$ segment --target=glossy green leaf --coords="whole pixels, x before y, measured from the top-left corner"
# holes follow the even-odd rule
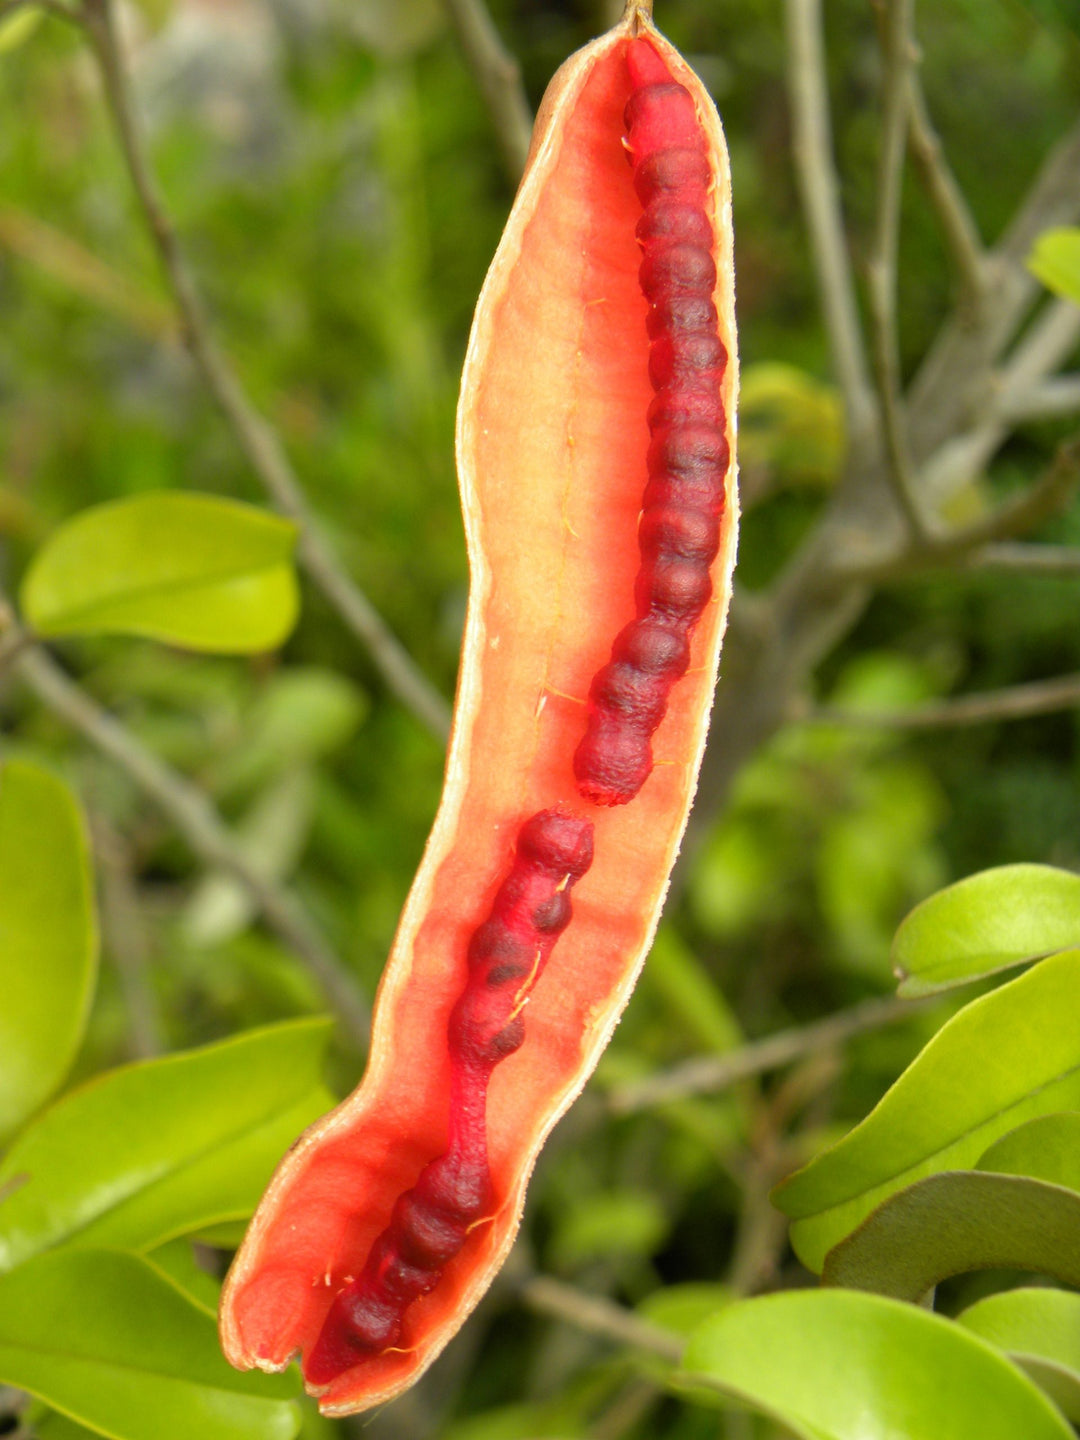
[[[1080,1423],[1080,1295],[1056,1289],[1024,1287],[989,1296],[968,1308],[957,1318],[959,1323],[1007,1352],[1051,1398],[1073,1423]]]
[[[90,861],[82,817],[69,790],[57,777],[29,762],[9,761],[0,768],[0,1138],[10,1132],[48,1098],[65,1076],[80,1046],[93,994],[97,967],[97,932]]]
[[[0,1278],[0,1381],[27,1391],[78,1423],[119,1440],[289,1440],[299,1427],[299,1410],[288,1398],[296,1389],[291,1377],[242,1374],[231,1369],[220,1353],[213,1314],[190,1300],[153,1266],[136,1256],[113,1251],[67,1250],[37,1257]]]
[[[1028,268],[1042,284],[1059,295],[1080,305],[1080,229],[1073,227],[1063,227],[1046,231],[1039,236],[1027,260]]]
[[[222,653],[251,653],[277,647],[292,630],[298,612],[298,593],[291,559],[297,531],[291,522],[251,506],[207,495],[162,491],[100,505],[77,514],[52,535],[32,563],[21,590],[22,611],[35,630],[48,637],[109,633],[141,635],[198,650]]]
[[[1026,1175],[1080,1192],[1080,1110],[1041,1116],[1007,1133],[986,1150],[977,1162],[977,1169],[1002,1173]]]
[[[915,1303],[945,1278],[978,1269],[998,1268],[1045,1274],[1069,1284],[1080,1285],[1080,1193],[1026,1177],[971,1171],[951,1171],[930,1176],[889,1197],[862,1224],[827,1254],[822,1275],[823,1284],[872,1291]]]
[[[283,1151],[331,1100],[318,1078],[330,1026],[324,1019],[304,1019],[246,1033],[219,1044],[113,1070],[61,1099],[21,1135],[0,1166],[0,1187],[22,1175],[30,1177],[0,1205],[0,1270],[16,1266],[42,1249],[70,1242],[141,1249],[251,1211]]]
[[[903,920],[893,943],[892,962],[901,995],[913,997],[949,988],[1080,944],[1080,876],[1054,867],[1031,864],[1015,864],[985,871],[955,883],[922,902]]]
[[[197,1263],[193,1241],[186,1236],[168,1241],[145,1254],[144,1258],[167,1277],[194,1302],[216,1314],[219,1306],[221,1282]]]
[[[778,1206],[795,1221],[791,1234],[798,1255],[811,1270],[820,1270],[827,1252],[866,1218],[889,1195],[932,1173],[971,1167],[995,1139],[1035,1116],[1080,1106],[1080,1029],[1075,1016],[1080,990],[1080,951],[1054,956],[969,1005],[947,1022],[869,1115],[845,1137],[779,1186],[773,1195]]]
[[[938,1315],[877,1296],[845,1291],[793,1291],[741,1302],[711,1317],[690,1340],[682,1364],[687,1382],[704,1376],[720,1392],[777,1418],[803,1440],[1019,1440],[1071,1440],[1071,1429],[1030,1380],[991,1347]],[[706,1399],[706,1390],[694,1386],[695,1398]]]

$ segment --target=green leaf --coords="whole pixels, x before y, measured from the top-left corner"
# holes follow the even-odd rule
[[[28,1176],[0,1207],[0,1271],[17,1265],[42,1250],[76,1240],[80,1245],[112,1244],[143,1250],[222,1221],[250,1214],[283,1151],[332,1100],[318,1080],[320,1065],[330,1027],[328,1020],[306,1019],[252,1031],[219,1044],[114,1070],[62,1098],[21,1135],[0,1166],[0,1187]]]
[[[167,1242],[144,1255],[145,1259],[166,1276],[195,1303],[216,1314],[218,1309],[221,1287],[220,1282],[197,1263],[193,1243],[189,1238],[181,1237]]]
[[[1071,1440],[1072,1430],[1033,1384],[993,1348],[938,1315],[877,1296],[844,1291],[795,1291],[739,1302],[709,1319],[689,1341],[682,1366],[688,1384],[704,1378],[724,1395],[749,1404],[789,1426],[803,1440],[1016,1440]],[[694,1398],[705,1399],[705,1391],[695,1383]]]
[[[20,590],[24,616],[39,634],[52,637],[80,634],[120,633],[146,636],[192,649],[222,653],[249,653],[275,648],[291,633],[298,611],[298,594],[291,559],[297,533],[293,523],[250,506],[211,496],[162,491],[104,504],[81,512],[58,529],[36,556]]]
[[[644,1299],[636,1308],[641,1317],[662,1328],[670,1330],[681,1336],[688,1336],[709,1317],[735,1300],[735,1292],[728,1286],[713,1282],[686,1282],[659,1288]]]
[[[291,1377],[242,1374],[232,1370],[219,1352],[214,1316],[184,1295],[162,1273],[137,1256],[110,1251],[68,1250],[37,1257],[0,1278],[0,1381],[29,1392],[78,1423],[119,1440],[289,1440],[300,1426],[298,1408],[286,1398],[296,1391]]]
[[[1063,227],[1046,231],[1039,236],[1026,262],[1029,270],[1042,284],[1055,293],[1080,305],[1080,229],[1073,227]]]
[[[775,1203],[796,1221],[791,1232],[795,1249],[808,1268],[820,1270],[826,1253],[891,1194],[931,1173],[971,1167],[995,1139],[1034,1116],[1080,1106],[1080,1029],[1075,1020],[1080,987],[1080,952],[1073,951],[1047,960],[961,1010],[935,1036],[867,1118],[838,1143],[780,1185],[774,1193]]]
[[[47,1099],[65,1077],[82,1041],[96,979],[98,942],[90,861],[82,817],[67,787],[57,778],[29,762],[9,761],[0,768],[0,1091],[0,1138],[14,1129]]]
[[[1026,1177],[960,1170],[933,1175],[889,1197],[861,1225],[827,1254],[822,1276],[822,1284],[873,1291],[915,1303],[945,1278],[974,1270],[992,1268],[1021,1270],[1048,1275],[1072,1285],[1080,1285],[1080,1193]]]
[[[1080,1422],[1080,1295],[1050,1288],[1019,1288],[1007,1292],[991,1295],[971,1306],[958,1317],[959,1323],[1007,1352],[1049,1396],[1074,1423]]]
[[[0,22],[0,55],[18,48],[34,33],[44,16],[44,10],[28,5],[25,9],[15,12]]]
[[[977,1169],[1002,1173],[1026,1175],[1080,1192],[1080,1110],[1041,1116],[1005,1134],[985,1151],[977,1163]]]
[[[901,995],[913,997],[949,988],[1080,944],[1080,876],[1054,867],[1031,864],[1015,864],[985,871],[957,882],[925,900],[908,915],[896,933],[891,960]]]

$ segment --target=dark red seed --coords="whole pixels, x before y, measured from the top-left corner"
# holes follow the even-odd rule
[[[401,1254],[408,1262],[434,1270],[441,1269],[463,1247],[466,1231],[465,1226],[423,1201],[413,1189],[400,1196],[395,1205],[388,1231],[396,1235]]]
[[[638,197],[644,206],[660,193],[673,193],[697,187],[709,187],[711,176],[707,157],[702,148],[688,147],[671,147],[645,156],[634,166],[633,181]]]
[[[696,622],[709,602],[712,592],[711,578],[707,567],[698,562],[674,557],[657,557],[645,561],[637,578],[635,596],[639,613],[659,611],[688,623]]]
[[[593,856],[593,828],[590,822],[557,810],[548,810],[531,817],[523,826],[518,838],[517,849],[520,857],[540,869],[556,877],[568,875],[577,879],[589,869]]]
[[[718,319],[716,309],[711,299],[702,295],[678,293],[660,300],[650,307],[646,321],[648,337],[654,340],[661,335],[707,332],[715,334]]]
[[[700,423],[679,424],[655,431],[647,452],[647,467],[650,475],[671,474],[703,479],[710,476],[719,484],[726,472],[730,456],[730,447],[726,435],[718,427]]]
[[[639,528],[639,543],[643,556],[651,558],[681,558],[709,566],[719,549],[719,518],[710,513],[686,507],[669,507],[648,509],[643,513]]]
[[[661,620],[648,617],[635,620],[623,629],[615,640],[612,650],[612,660],[624,660],[645,674],[666,675],[675,679],[683,674],[689,662],[689,641],[684,633],[664,624]]]
[[[712,228],[704,209],[704,190],[702,189],[700,203],[692,204],[685,200],[658,196],[647,208],[637,224],[635,233],[639,241],[647,247],[650,242],[665,241],[688,243],[710,250],[713,242]]]
[[[631,153],[637,157],[674,146],[705,146],[693,100],[688,90],[677,82],[668,81],[645,85],[633,91],[625,107],[624,120],[628,132]]]
[[[712,295],[716,282],[716,266],[707,248],[690,245],[674,244],[646,251],[639,272],[641,289],[650,301],[659,302],[678,290],[708,297]]]
[[[572,909],[570,898],[565,891],[557,891],[534,909],[531,922],[539,932],[560,934],[571,919]]]
[[[715,333],[701,332],[658,335],[650,345],[649,366],[650,379],[655,389],[670,387],[674,389],[692,385],[703,386],[709,382],[718,387],[723,376],[728,358],[726,348]]]
[[[589,718],[585,735],[574,755],[574,771],[581,792],[596,804],[610,806],[626,803],[636,795],[652,770],[650,736],[639,727],[618,717],[607,716],[594,711]]]
[[[666,428],[688,422],[699,422],[715,425],[723,429],[726,422],[726,414],[722,398],[715,386],[699,389],[684,389],[680,386],[677,390],[665,388],[658,391],[650,404],[647,414],[647,422],[654,435]]]
[[[632,719],[651,733],[665,712],[669,687],[662,678],[639,669],[624,661],[615,660],[608,663],[595,675],[590,691],[590,698],[600,710]]]

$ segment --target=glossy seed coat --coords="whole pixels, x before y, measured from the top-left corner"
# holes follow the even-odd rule
[[[638,531],[641,565],[634,587],[636,618],[615,637],[610,660],[590,683],[587,730],[575,753],[574,769],[582,795],[599,805],[622,805],[633,801],[653,771],[652,739],[667,710],[670,694],[689,664],[689,636],[713,596],[710,568],[719,550],[726,481],[731,455],[721,388],[728,360],[712,295],[716,285],[715,238],[707,207],[713,176],[707,160],[708,140],[689,90],[676,82],[649,38],[630,40],[626,56],[632,89],[625,110],[627,152],[634,169],[634,188],[645,209],[635,229],[643,254],[638,277],[648,308],[649,379],[657,394],[649,410],[648,479]]]

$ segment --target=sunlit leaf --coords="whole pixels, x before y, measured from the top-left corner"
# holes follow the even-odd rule
[[[912,997],[944,989],[1080,944],[1080,876],[1051,866],[1016,864],[988,870],[959,881],[925,900],[908,915],[896,933],[892,954],[893,971],[900,980],[899,994]]]
[[[981,1170],[1030,1176],[1080,1192],[1080,1110],[1041,1116],[1020,1126],[1004,1135],[986,1150],[978,1160],[976,1168]]]
[[[877,1292],[914,1303],[947,1277],[978,1269],[995,1268],[1047,1274],[1068,1284],[1080,1285],[1080,1193],[1026,1177],[971,1171],[951,1171],[930,1176],[892,1195],[827,1255],[822,1275],[823,1284]]]
[[[960,1011],[935,1036],[867,1118],[839,1142],[777,1188],[774,1201],[794,1220],[791,1237],[800,1258],[813,1270],[820,1270],[827,1252],[891,1194],[934,1172],[971,1167],[996,1138],[1037,1115],[1080,1106],[1080,1029],[1075,1020],[1080,983],[1080,952],[1073,951],[1047,960]]]
[[[1074,1424],[1080,1422],[1080,1295],[1056,1289],[1024,1287],[989,1296],[971,1306],[958,1317],[958,1322],[1007,1352],[1055,1402]]]
[[[43,1103],[63,1080],[81,1043],[95,984],[97,964],[97,931],[89,855],[82,817],[70,792],[59,779],[32,763],[9,761],[0,768],[0,1138],[12,1130]]]
[[[249,1032],[222,1043],[114,1070],[62,1098],[23,1132],[0,1166],[0,1187],[28,1176],[0,1207],[0,1270],[15,1266],[37,1252],[75,1238],[80,1243],[145,1248],[222,1221],[250,1214],[283,1151],[332,1101],[318,1078],[330,1022],[307,1019]]]
[[[190,1300],[158,1270],[136,1256],[113,1251],[67,1250],[37,1257],[0,1278],[0,1382],[25,1390],[82,1425],[120,1440],[289,1440],[299,1427],[299,1409],[288,1398],[297,1388],[290,1377],[242,1374],[231,1369],[220,1353],[213,1314]]]
[[[706,1377],[717,1393],[749,1404],[787,1425],[802,1440],[978,1440],[1064,1440],[1073,1432],[1033,1383],[991,1347],[943,1318],[922,1309],[864,1293],[837,1291],[793,1291],[740,1302],[713,1316],[691,1337],[682,1363],[687,1383]],[[706,1400],[709,1392],[699,1383],[692,1389],[696,1399]]]
[[[44,11],[29,4],[25,9],[19,10],[0,21],[0,56],[19,47],[35,32],[44,15]]]
[[[1080,305],[1080,229],[1073,227],[1063,227],[1042,232],[1027,259],[1028,268],[1042,284],[1059,295]]]
[[[248,653],[274,648],[286,638],[296,621],[298,598],[291,558],[297,532],[293,523],[254,507],[207,495],[162,491],[95,506],[74,516],[51,536],[32,563],[21,589],[21,603],[26,618],[38,633],[51,637],[79,634],[121,633],[145,636],[199,650],[224,653]]]

